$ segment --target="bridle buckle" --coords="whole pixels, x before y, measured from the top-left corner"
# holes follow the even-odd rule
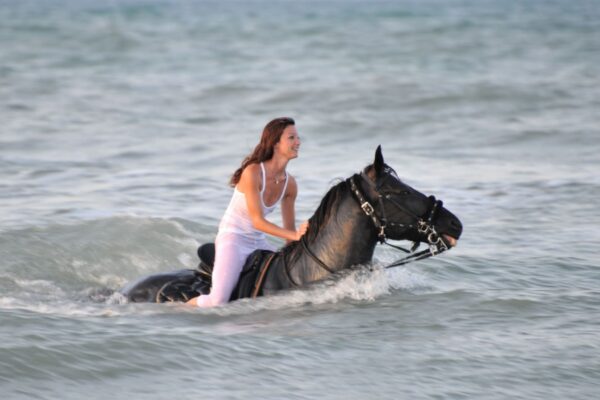
[[[365,202],[361,204],[361,207],[364,212],[369,216],[372,216],[375,212],[375,210],[371,204],[367,201],[365,201]]]

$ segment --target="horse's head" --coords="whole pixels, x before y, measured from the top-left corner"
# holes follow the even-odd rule
[[[427,196],[411,187],[400,180],[392,168],[385,164],[380,145],[376,150],[374,163],[366,167],[361,175],[366,197],[372,205],[375,225],[380,224],[384,232],[380,232],[380,238],[387,237],[396,240],[407,240],[432,244],[440,238],[448,248],[454,246],[462,233],[462,225],[459,219],[444,207],[441,201],[432,196]]]

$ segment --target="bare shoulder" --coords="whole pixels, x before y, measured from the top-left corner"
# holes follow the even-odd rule
[[[246,166],[242,172],[238,186],[241,190],[244,194],[248,188],[255,187],[260,185],[260,168],[259,164],[251,164]]]
[[[247,166],[246,166],[242,172],[241,178],[239,179],[249,180],[253,180],[258,177],[260,172],[260,168],[259,164],[254,163]]]

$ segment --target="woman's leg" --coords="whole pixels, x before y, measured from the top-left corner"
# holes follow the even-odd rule
[[[215,247],[215,259],[212,277],[212,284],[210,294],[197,297],[197,305],[200,307],[211,307],[225,304],[229,301],[231,294],[239,279],[242,269],[247,257],[253,249],[246,249],[242,238],[234,234],[223,234],[217,236]]]

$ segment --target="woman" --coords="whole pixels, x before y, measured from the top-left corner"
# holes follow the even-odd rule
[[[251,154],[247,156],[231,178],[230,183],[235,189],[229,205],[221,221],[215,244],[216,249],[211,291],[209,295],[203,295],[189,300],[188,304],[204,307],[212,307],[227,303],[236,285],[247,257],[256,249],[265,249],[276,250],[266,240],[265,233],[285,239],[289,242],[299,240],[308,228],[308,222],[303,223],[299,229],[295,230],[295,201],[297,194],[297,185],[295,179],[286,172],[287,163],[298,156],[300,141],[294,120],[290,118],[277,118],[268,123],[264,128],[260,142]],[[283,228],[265,220],[266,216],[271,213],[281,201]]]

